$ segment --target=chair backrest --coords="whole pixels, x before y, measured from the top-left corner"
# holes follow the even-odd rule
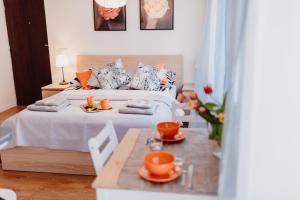
[[[0,189],[0,199],[11,200],[17,200],[17,197],[15,192],[9,189]]]
[[[189,123],[189,128],[205,128],[207,127],[206,122],[203,118],[198,115],[193,109],[190,109],[187,103],[183,103],[173,102],[172,105],[172,120],[174,121],[178,121],[182,126],[184,121]],[[188,109],[189,113],[187,115],[186,112]]]
[[[96,137],[89,139],[88,143],[90,152],[94,166],[97,176],[100,173],[105,163],[110,156],[118,145],[118,141],[117,136],[115,130],[111,121],[108,121],[105,126],[102,130]]]

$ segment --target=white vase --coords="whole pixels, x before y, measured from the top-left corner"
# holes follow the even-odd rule
[[[221,159],[222,155],[221,149],[220,149],[217,151],[213,152],[213,155],[219,159]]]

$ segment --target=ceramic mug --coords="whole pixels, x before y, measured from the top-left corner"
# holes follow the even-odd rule
[[[109,109],[110,108],[109,101],[108,99],[101,99],[100,101],[100,105],[102,109]]]
[[[89,96],[88,98],[87,96],[87,103],[89,107],[92,106],[93,106],[94,102],[94,97],[93,96]]]

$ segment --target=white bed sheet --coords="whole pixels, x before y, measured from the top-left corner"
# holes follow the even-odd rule
[[[176,101],[172,92],[173,91],[155,92],[135,90],[93,90],[89,91],[79,90],[69,90],[58,94],[66,97],[71,100],[71,106],[65,109],[55,113],[37,112],[25,110],[10,118],[4,122],[1,126],[13,128],[14,136],[10,148],[17,146],[38,147],[42,147],[52,149],[73,150],[77,151],[88,152],[88,139],[98,134],[104,126],[107,120],[112,120],[119,140],[121,140],[129,128],[155,128],[156,124],[161,121],[168,121],[172,119],[171,106],[172,102]],[[118,108],[125,106],[128,99],[143,99],[154,100],[157,105],[157,109],[154,115],[147,116],[147,115],[118,114]],[[84,103],[87,96],[92,96],[97,100],[103,98],[108,98],[111,100],[112,110],[95,113],[86,113],[81,110],[80,105]]]

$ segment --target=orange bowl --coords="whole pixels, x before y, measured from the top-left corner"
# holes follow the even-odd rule
[[[170,139],[174,138],[175,135],[178,134],[180,127],[180,125],[176,122],[162,122],[157,124],[157,129],[159,133],[163,138]]]
[[[173,154],[163,151],[152,151],[154,152],[149,152],[145,155],[144,159],[144,163],[147,169],[149,170],[150,174],[157,175],[164,175],[168,174],[171,170],[173,170],[175,166],[174,162],[175,158]]]

